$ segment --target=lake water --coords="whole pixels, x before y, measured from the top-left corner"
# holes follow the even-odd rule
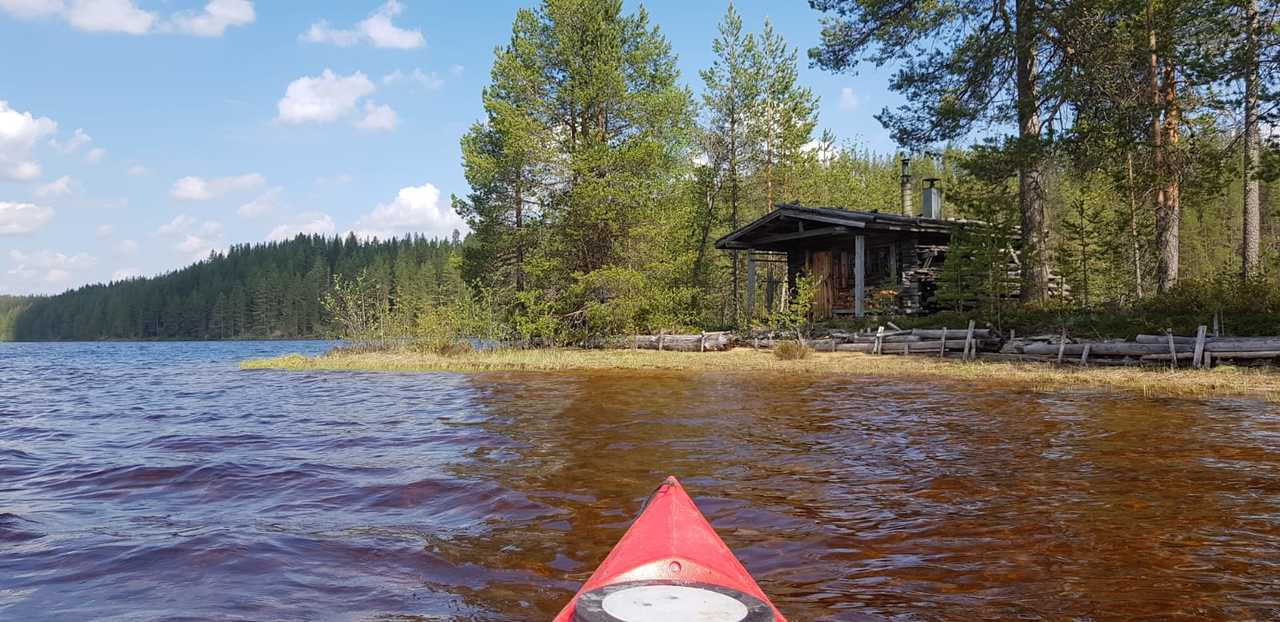
[[[1029,619],[1060,620],[1280,619],[1280,410],[1254,401],[1159,401],[1080,391],[1037,393],[943,383],[840,377],[793,378],[754,374],[591,373],[482,375],[241,372],[240,359],[293,351],[319,352],[325,343],[218,343],[0,344],[0,620],[549,620],[600,561],[664,475],[676,474],[774,601],[794,622],[864,619],[921,620]]]

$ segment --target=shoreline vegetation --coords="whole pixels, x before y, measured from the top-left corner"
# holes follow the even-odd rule
[[[593,350],[566,348],[500,350],[449,354],[403,350],[377,351],[334,350],[316,357],[293,354],[241,362],[241,370],[408,372],[589,372],[782,373],[797,375],[836,375],[949,382],[967,381],[1036,391],[1081,388],[1131,393],[1149,397],[1250,397],[1280,403],[1280,373],[1265,369],[1224,366],[1208,370],[1162,370],[1147,368],[1061,368],[1044,363],[941,359],[931,356],[881,356],[844,352],[816,352],[796,360],[782,360],[769,351],[740,348],[722,352],[679,352],[643,350]]]

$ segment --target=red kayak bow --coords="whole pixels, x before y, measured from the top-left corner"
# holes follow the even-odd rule
[[[675,478],[669,476],[649,500],[646,507],[606,558],[553,622],[787,622],[716,533]]]

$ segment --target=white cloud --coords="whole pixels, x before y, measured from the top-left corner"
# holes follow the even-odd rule
[[[157,235],[172,235],[186,230],[192,227],[197,221],[193,218],[185,214],[180,214],[167,224],[161,226],[157,230]]]
[[[140,164],[135,164],[127,169],[127,175],[134,177],[140,177],[150,174],[150,170],[146,167]]]
[[[115,244],[112,248],[113,253],[117,255],[124,256],[133,255],[138,251],[139,247],[138,243],[131,239],[125,239]]]
[[[221,37],[228,27],[241,26],[253,23],[257,17],[251,0],[210,0],[199,13],[188,11],[175,14],[172,19],[173,26],[181,32],[203,37]]]
[[[99,147],[90,150],[85,157],[85,161],[91,164],[95,164],[101,161],[106,155],[106,149]]]
[[[459,64],[454,64],[449,67],[449,71],[450,75],[454,76],[458,76],[462,75],[465,69],[463,65]]]
[[[455,230],[466,231],[466,225],[449,204],[441,201],[440,192],[433,184],[427,183],[420,186],[402,188],[393,202],[378,205],[372,212],[359,219],[355,226],[355,234],[364,237],[392,238],[408,233],[420,233],[429,237],[447,237]]]
[[[840,93],[839,108],[843,111],[850,112],[854,111],[860,106],[860,100],[851,87],[843,87]]]
[[[0,177],[20,181],[27,181],[40,177],[41,169],[39,163],[31,159],[31,151],[34,145],[44,137],[53,134],[57,128],[57,123],[46,117],[36,117],[29,112],[19,112],[11,108],[7,101],[0,100]]]
[[[237,212],[241,217],[252,218],[262,215],[275,209],[279,203],[279,198],[283,191],[283,187],[274,187],[261,194],[238,208]]]
[[[123,281],[141,276],[141,272],[135,268],[121,268],[114,271],[111,277],[111,281]]]
[[[843,149],[831,141],[819,139],[815,139],[803,144],[800,148],[802,153],[815,153],[818,161],[823,164],[828,164],[836,159],[843,153]]]
[[[329,236],[334,234],[337,226],[329,215],[321,213],[304,213],[299,215],[296,221],[279,225],[273,228],[267,235],[267,241],[279,241],[291,239],[298,234],[316,235],[317,234]]]
[[[201,11],[179,11],[165,21],[157,13],[141,9],[134,0],[0,0],[0,10],[23,20],[58,16],[76,29],[89,32],[103,32],[142,35],[154,32],[177,32],[206,37],[220,37],[228,27],[245,25],[254,22],[255,16],[252,0],[210,0]]]
[[[50,140],[50,144],[64,153],[74,153],[83,146],[92,142],[93,138],[80,128],[76,128],[71,136],[65,143],[59,141],[55,138]]]
[[[376,88],[364,73],[358,71],[348,76],[337,75],[327,68],[317,77],[305,76],[293,81],[287,88],[285,96],[277,104],[278,112],[277,121],[289,124],[318,123],[329,123],[354,113],[360,99],[373,93]]]
[[[64,0],[0,0],[0,10],[22,19],[31,19],[60,14],[65,8]]]
[[[157,235],[176,239],[173,249],[188,255],[194,260],[204,259],[219,243],[224,228],[220,222],[208,220],[201,222],[194,218],[185,214],[180,214],[171,221],[157,229]]]
[[[300,39],[307,42],[329,44],[346,47],[365,42],[380,48],[409,49],[419,48],[425,45],[425,39],[420,31],[401,28],[393,24],[393,19],[404,11],[404,6],[396,0],[389,0],[365,19],[356,24],[353,29],[335,29],[325,19],[312,24]]]
[[[31,233],[40,230],[51,221],[55,213],[53,208],[29,203],[0,202],[0,235],[18,235]]]
[[[425,73],[419,68],[415,68],[411,73],[407,74],[399,69],[385,75],[381,80],[384,85],[394,85],[407,79],[418,83],[431,90],[436,90],[440,88],[444,85],[445,81],[437,72]]]
[[[156,14],[141,9],[131,0],[73,0],[63,16],[76,29],[91,32],[110,32],[140,35],[150,32],[158,19]]]
[[[327,20],[321,20],[312,24],[304,34],[300,36],[301,41],[330,44],[342,47],[348,47],[356,44],[360,39],[360,33],[354,30],[344,30],[332,28]]]
[[[68,281],[74,273],[87,271],[97,265],[97,259],[82,252],[72,255],[46,250],[28,253],[12,249],[9,254],[10,259],[16,266],[7,271],[8,274],[24,281],[36,281],[48,284],[58,284]]]
[[[185,201],[208,201],[232,192],[256,189],[264,185],[266,181],[264,177],[256,172],[242,175],[207,179],[202,177],[194,176],[183,177],[175,181],[170,192],[172,198]]]
[[[65,196],[74,193],[75,180],[69,176],[62,176],[56,180],[40,186],[34,190],[33,195],[37,198],[45,198]]]
[[[356,123],[356,128],[367,130],[392,130],[396,127],[398,120],[396,112],[389,105],[377,105],[371,101],[365,101],[365,108],[364,117]]]
[[[105,239],[111,237],[114,232],[114,226],[110,224],[103,224],[96,227],[95,236],[99,239]]]

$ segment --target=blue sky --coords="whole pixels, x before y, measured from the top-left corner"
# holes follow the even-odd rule
[[[494,48],[507,40],[515,9],[535,2],[425,0],[297,2],[254,0],[0,0],[0,57],[7,59],[0,77],[0,267],[0,293],[52,293],[86,283],[168,271],[235,243],[256,242],[299,232],[446,235],[461,224],[449,208],[449,194],[466,194],[457,140],[481,114],[480,92],[486,82]],[[801,80],[821,97],[820,128],[878,151],[893,151],[893,144],[871,114],[900,100],[887,90],[888,71],[867,67],[858,76],[834,75],[808,67],[802,53],[817,42],[819,16],[802,0],[738,1],[747,28],[757,31],[766,15],[802,56]],[[698,71],[711,63],[710,42],[726,6],[723,1],[655,0],[643,4],[674,45],[685,83],[699,93]]]

